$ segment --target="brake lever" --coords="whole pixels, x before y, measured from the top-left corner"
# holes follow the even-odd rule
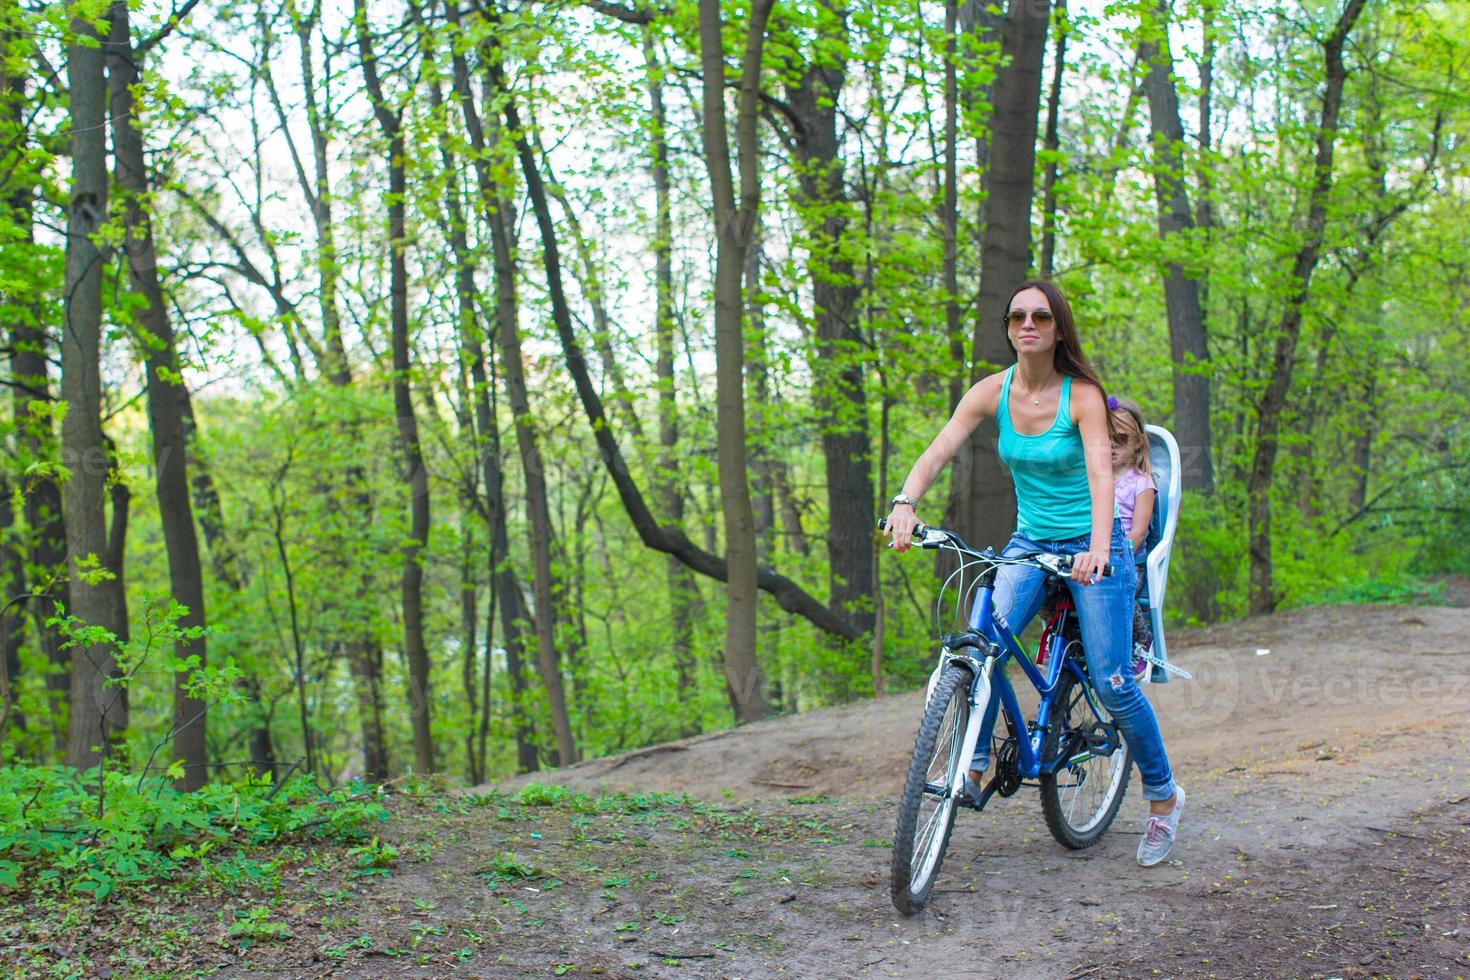
[[[1074,556],[1066,555],[1058,555],[1050,553],[1040,553],[1035,556],[1036,561],[1058,576],[1067,576],[1071,574]],[[1114,567],[1112,563],[1106,563],[1101,570],[1102,577],[1112,577]]]
[[[927,540],[929,533],[933,529],[926,525],[922,524],[917,524],[912,533],[912,545],[921,548],[929,546]],[[881,531],[888,531],[888,523],[886,518],[880,518],[878,521],[878,529]]]

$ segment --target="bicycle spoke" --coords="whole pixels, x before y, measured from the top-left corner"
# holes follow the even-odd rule
[[[946,808],[942,803],[932,811],[917,836],[911,867],[916,868],[923,864],[928,857],[930,846],[936,832],[942,824],[940,819]]]
[[[1043,784],[1043,801],[1049,825],[1058,840],[1070,847],[1086,846],[1111,823],[1126,783],[1129,760],[1126,746],[1117,741],[1116,729],[1112,729],[1108,739],[1117,743],[1107,755],[1098,754],[1086,739],[1092,737],[1097,725],[1109,723],[1108,717],[1090,697],[1084,681],[1074,681],[1057,706],[1059,727],[1056,744],[1059,752],[1068,753]]]
[[[944,717],[929,766],[924,788],[925,794],[933,802],[933,808],[920,815],[922,823],[916,836],[909,866],[916,871],[929,860],[929,854],[935,836],[946,823],[953,787],[948,783],[949,764],[958,750],[964,734],[958,723],[958,713],[951,708]]]
[[[942,675],[931,695],[919,733],[901,804],[892,857],[893,891],[895,905],[902,913],[911,914],[924,905],[941,867],[956,810],[954,796],[969,717],[967,691],[971,673],[959,665]]]

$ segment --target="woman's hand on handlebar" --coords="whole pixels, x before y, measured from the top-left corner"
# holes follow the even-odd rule
[[[1103,573],[1109,558],[1108,554],[1094,551],[1085,551],[1075,555],[1072,561],[1071,580],[1085,585],[1094,583]]]
[[[906,504],[896,504],[886,520],[885,532],[891,537],[890,547],[900,552],[905,552],[912,546],[913,532],[920,524],[914,508]]]

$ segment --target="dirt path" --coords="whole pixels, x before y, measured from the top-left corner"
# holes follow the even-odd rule
[[[1422,951],[1394,967],[1425,976],[1470,974],[1470,902],[1464,891],[1470,804],[1470,609],[1357,607],[1312,609],[1193,631],[1175,637],[1172,655],[1198,678],[1152,688],[1176,773],[1191,793],[1182,842],[1166,868],[1141,869],[1131,860],[1144,815],[1134,797],[1103,844],[1086,852],[1065,852],[1050,839],[1031,791],[959,819],[936,897],[924,916],[900,921],[886,901],[886,851],[854,856],[827,897],[836,914],[785,917],[784,967],[800,975],[858,972],[902,976],[934,971],[939,955],[945,975],[1070,975],[1097,966],[1096,975],[1247,976],[1267,968],[1254,955],[1271,955],[1275,974],[1317,975],[1318,963],[1308,957],[1286,968],[1279,946],[1292,936],[1317,927],[1321,975],[1370,975],[1370,958],[1396,945]],[[778,799],[804,793],[884,801],[850,832],[871,840],[890,837],[891,807],[912,741],[922,695],[915,693],[774,721],[561,771],[555,781],[576,788],[730,792],[738,799]],[[1417,907],[1421,943],[1393,925],[1396,872],[1364,870],[1365,855],[1406,868],[1437,867],[1436,847],[1462,868],[1441,916]],[[1409,830],[1425,814],[1444,840]]]
[[[1201,773],[1288,759],[1350,739],[1355,731],[1372,735],[1409,722],[1460,721],[1470,703],[1470,611],[1458,608],[1362,606],[1309,609],[1171,634],[1171,656],[1195,674],[1194,682],[1173,682],[1151,688],[1174,769],[1186,785]],[[838,797],[893,799],[901,786],[923,700],[919,691],[836,708],[824,709],[581,764],[536,777],[587,792],[622,790],[684,792],[712,799],[756,800],[815,794]]]
[[[581,765],[540,779],[579,790],[630,790],[640,795],[609,800],[494,797],[400,801],[388,834],[402,856],[389,877],[293,877],[279,905],[294,934],[289,942],[242,949],[201,931],[193,967],[225,976],[457,977],[462,976],[771,977],[908,976],[1045,977],[1465,976],[1470,973],[1470,715],[1470,609],[1359,607],[1302,611],[1172,636],[1174,658],[1200,678],[1153,688],[1174,768],[1190,797],[1180,842],[1167,864],[1144,870],[1132,860],[1144,814],[1135,789],[1113,829],[1095,849],[1070,853],[1051,841],[1032,789],[959,818],[935,896],[923,914],[904,920],[888,902],[888,866],[894,799],[921,707],[918,692],[805,715]],[[219,910],[215,932],[223,934],[232,913]],[[687,792],[712,804],[656,795]]]
[[[1466,728],[1438,722],[1407,726],[1391,740],[1357,734],[1342,740],[1343,757],[1298,750],[1288,761],[1194,776],[1187,827],[1174,858],[1156,869],[1140,869],[1131,858],[1142,821],[1131,811],[1093,851],[1064,852],[1046,834],[1034,796],[1027,792],[959,822],[936,894],[924,914],[904,920],[889,905],[887,886],[891,803],[851,801],[761,802],[746,808],[686,806],[640,797],[597,812],[511,805],[458,813],[399,811],[394,839],[406,857],[391,877],[348,883],[322,881],[289,912],[295,939],[288,947],[212,952],[194,964],[223,976],[361,977],[514,977],[583,976],[684,978],[775,977],[1462,977],[1470,972],[1470,901],[1463,886],[1470,867],[1470,773],[1461,762],[1470,750]]]
[[[1077,853],[1058,848],[1045,830],[1035,793],[1026,790],[978,815],[962,813],[932,906],[911,921],[897,916],[888,901],[888,850],[894,799],[919,715],[920,692],[764,723],[569,768],[544,779],[574,789],[680,793],[755,802],[732,818],[686,815],[654,829],[637,849],[608,843],[581,867],[629,867],[654,876],[642,888],[629,872],[603,877],[629,886],[571,889],[556,908],[538,904],[541,891],[516,898],[561,936],[539,946],[506,937],[493,964],[477,956],[462,966],[466,976],[543,976],[559,967],[600,976],[720,977],[823,976],[1128,977],[1462,975],[1470,974],[1470,903],[1463,886],[1470,845],[1470,725],[1470,611],[1453,608],[1357,607],[1310,610],[1179,633],[1172,654],[1198,678],[1151,689],[1179,779],[1192,791],[1182,841],[1166,866],[1140,869],[1131,859],[1145,814],[1134,797],[1100,847]],[[474,845],[462,861],[484,861],[484,846]],[[381,882],[386,895],[411,884]]]

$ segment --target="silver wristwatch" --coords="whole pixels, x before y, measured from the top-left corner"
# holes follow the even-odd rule
[[[906,505],[916,509],[917,501],[915,498],[906,494],[901,493],[894,496],[891,500],[891,505]]]

